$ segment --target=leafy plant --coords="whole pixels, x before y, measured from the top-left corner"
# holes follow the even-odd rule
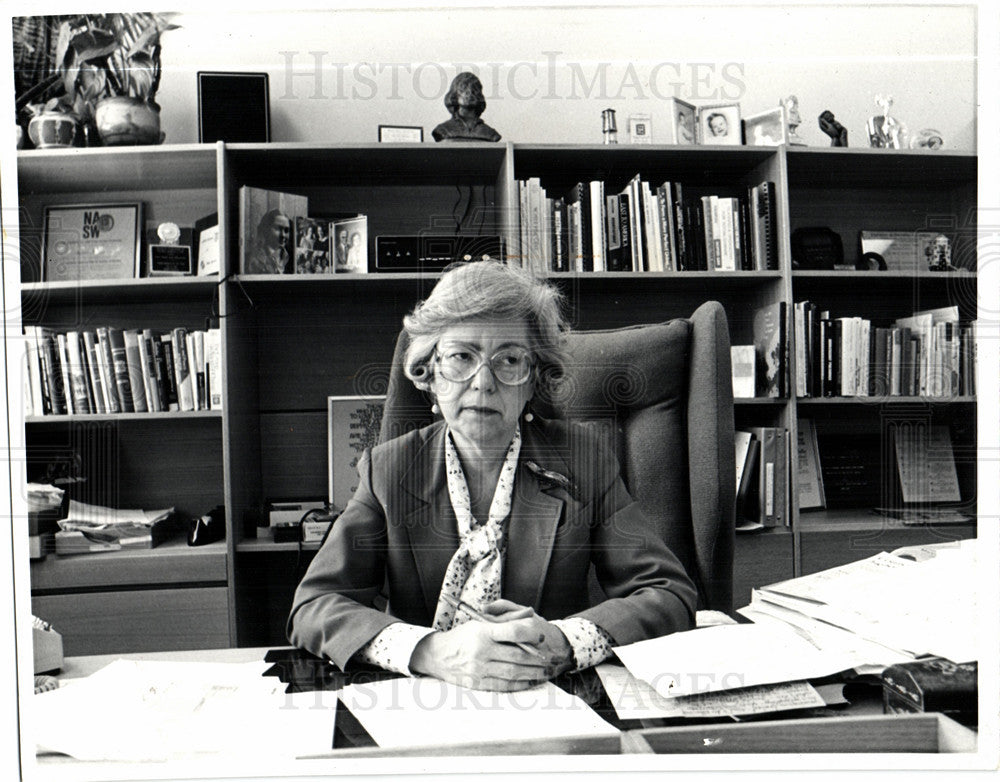
[[[154,106],[161,75],[161,37],[164,32],[178,27],[169,21],[173,14],[141,13],[13,18],[16,85],[16,108],[19,113],[26,109],[34,114],[53,110],[71,114],[84,121],[92,118],[97,101],[110,96],[128,96],[142,100]]]

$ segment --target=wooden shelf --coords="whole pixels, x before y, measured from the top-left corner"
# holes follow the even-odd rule
[[[210,300],[220,283],[218,276],[206,277],[150,278],[119,280],[100,280],[45,282],[26,282],[21,285],[21,300],[42,299],[54,305],[81,304],[103,304],[127,301],[138,303],[204,299]]]
[[[107,421],[140,423],[153,421],[174,422],[181,420],[203,419],[222,421],[222,410],[198,410],[196,411],[142,412],[107,414],[90,414],[25,416],[25,423],[35,425],[95,422]]]
[[[66,555],[49,554],[45,559],[31,562],[31,588],[33,594],[69,590],[113,588],[175,584],[208,584],[225,585],[227,578],[227,551],[225,541],[194,547],[188,546],[182,533],[152,549],[114,551]]]
[[[83,148],[18,151],[19,188],[22,198],[27,193],[43,192],[47,194],[129,190],[214,189],[217,185],[217,146],[213,144],[194,144],[103,148]]]
[[[792,280],[816,280],[841,281],[846,280],[857,281],[862,280],[866,283],[883,283],[897,285],[902,281],[909,280],[918,280],[922,283],[934,281],[945,284],[949,281],[962,280],[960,281],[976,280],[977,275],[974,270],[962,269],[952,272],[933,272],[925,269],[909,271],[890,270],[880,271],[838,270],[833,271],[821,270],[792,270]]]
[[[976,527],[975,521],[964,524],[919,525],[905,525],[901,519],[879,514],[868,508],[842,509],[806,511],[800,513],[798,531],[803,535],[822,533],[871,532],[882,530],[919,530],[923,529],[967,531]]]
[[[796,405],[804,407],[810,407],[836,405],[861,405],[865,406],[882,405],[904,405],[911,404],[928,405],[946,405],[953,404],[976,405],[976,397],[968,396],[946,397],[916,396],[869,396],[841,397],[816,397],[800,398],[796,400]]]
[[[891,150],[860,148],[794,148],[786,149],[789,187],[822,187],[830,182],[837,188],[854,187],[907,188],[922,184],[937,187],[959,185],[977,179],[977,155],[943,150]]]
[[[236,553],[266,553],[308,551],[317,551],[321,545],[317,542],[301,543],[295,541],[275,542],[273,532],[270,528],[257,528],[258,538],[245,538],[236,544]]]

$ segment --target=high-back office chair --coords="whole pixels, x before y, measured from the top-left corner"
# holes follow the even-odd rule
[[[610,330],[571,332],[568,339],[569,364],[563,392],[555,400],[532,400],[532,410],[545,417],[614,424],[618,437],[618,454],[625,483],[687,570],[698,589],[700,609],[732,611],[735,482],[734,465],[734,428],[728,328],[725,313],[719,302],[705,302],[689,317],[663,323]],[[391,368],[381,432],[384,439],[433,420],[428,400],[404,375],[401,362],[408,342],[404,331],[398,339]]]

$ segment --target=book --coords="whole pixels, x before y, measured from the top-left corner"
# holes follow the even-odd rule
[[[205,339],[205,359],[208,393],[208,410],[221,410],[223,406],[223,398],[224,380],[222,372],[222,356],[221,333],[220,329],[214,328],[206,330]]]
[[[114,414],[122,412],[122,407],[118,391],[110,345],[108,341],[108,327],[98,327],[95,331],[95,345],[97,356],[97,361],[102,380],[108,412]]]
[[[577,271],[594,271],[594,264],[593,233],[591,224],[590,189],[589,183],[579,182],[571,188],[565,196],[568,207],[572,205],[578,226],[577,250],[578,254]]]
[[[559,272],[566,272],[571,270],[570,259],[569,230],[567,210],[567,205],[564,198],[560,197],[553,201],[553,254],[552,271]]]
[[[187,346],[187,333],[186,329],[179,327],[173,330],[172,337],[175,377],[178,399],[178,406],[180,411],[193,411],[195,407],[193,387],[190,370],[189,356]]]
[[[949,428],[944,425],[922,426],[904,425],[891,428],[902,503],[925,503],[958,502],[961,498]]]
[[[604,210],[604,194],[605,188],[603,180],[594,180],[589,183],[589,198],[588,202],[590,215],[592,262],[592,271],[607,271],[605,250],[606,244]]]
[[[179,403],[173,344],[173,338],[172,333],[162,334],[160,338],[165,369],[165,378],[167,389],[167,409],[173,411],[179,410]]]
[[[746,449],[746,457],[742,468],[738,470],[739,480],[736,498],[736,523],[738,528],[749,526],[760,527],[760,497],[759,493],[760,481],[759,467],[760,455],[760,442],[756,435],[751,432]]]
[[[750,430],[756,436],[760,446],[758,469],[759,512],[758,521],[763,527],[773,527],[783,523],[784,517],[782,509],[783,499],[781,493],[781,464],[784,454],[784,444],[779,435],[779,427],[754,427]]]
[[[81,333],[82,344],[82,351],[85,356],[90,387],[93,391],[94,413],[103,414],[108,413],[108,406],[99,367],[96,341],[94,332],[85,331]]]
[[[139,345],[139,335],[136,329],[127,329],[122,332],[125,348],[125,355],[131,390],[133,408],[135,412],[145,412],[149,410],[146,398],[146,376]]]
[[[780,301],[758,308],[753,314],[753,330],[757,375],[757,396],[784,398],[787,392],[787,345],[786,322],[786,302]]]
[[[157,379],[155,361],[152,342],[153,335],[151,330],[145,329],[137,334],[144,381],[145,385],[147,408],[150,412],[158,412],[163,410],[159,386]]]
[[[205,332],[197,329],[192,335],[194,361],[192,367],[192,375],[197,391],[197,409],[203,410],[208,408],[208,389],[205,368]]]
[[[39,327],[26,325],[23,329],[24,333],[25,353],[26,363],[25,368],[28,375],[28,395],[25,401],[30,401],[31,412],[25,414],[34,415],[43,415],[48,407],[43,392],[43,383],[41,349],[39,334]]]
[[[731,345],[731,363],[733,394],[733,398],[753,398],[756,394],[756,354],[754,345]]]
[[[800,510],[825,507],[826,503],[820,463],[820,457],[814,422],[810,419],[798,418],[797,473],[798,506]]]
[[[240,260],[240,274],[292,274],[292,235],[297,218],[308,216],[308,198],[304,196],[243,185],[239,190]]]
[[[69,381],[72,394],[73,406],[73,413],[78,415],[91,413],[93,409],[91,402],[91,397],[88,387],[87,370],[80,344],[80,334],[76,331],[70,331],[63,335],[59,335],[61,344],[65,346]]]
[[[132,379],[127,360],[127,354],[123,331],[116,328],[107,328],[108,343],[111,353],[116,386],[121,406],[123,412],[135,412],[134,398],[131,386]]]

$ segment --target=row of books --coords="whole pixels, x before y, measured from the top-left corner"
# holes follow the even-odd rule
[[[790,491],[789,473],[790,451],[788,431],[782,427],[752,427],[735,431],[736,490],[737,494],[736,513],[737,529],[742,531],[790,525],[789,495]]]
[[[869,319],[858,317],[832,317],[828,310],[821,310],[811,301],[801,301],[794,304],[794,320],[796,359],[795,386],[798,397],[869,396],[903,396],[950,397],[975,395],[976,322],[960,324],[957,305],[916,312],[911,316],[897,319],[889,326],[876,326]]]
[[[100,327],[92,331],[71,330],[61,334],[41,326],[25,326],[26,349],[25,398],[26,415],[72,414],[76,415],[171,411],[220,410],[222,406],[221,332],[217,329],[189,330],[180,327],[168,332]]]
[[[765,181],[734,195],[702,194],[678,182],[666,181],[656,187],[636,174],[621,190],[602,180],[578,182],[567,193],[549,194],[537,176],[518,181],[521,255],[521,264],[540,272],[591,271],[732,271],[777,270],[778,252],[775,185]]]

